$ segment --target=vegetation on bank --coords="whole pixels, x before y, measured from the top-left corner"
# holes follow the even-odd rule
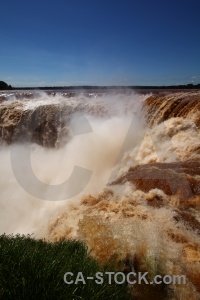
[[[155,90],[172,89],[176,89],[174,90],[181,89],[200,89],[200,84],[192,85],[194,84],[188,84],[184,85],[176,85],[164,86],[166,85],[160,86],[141,86],[119,86],[121,85],[113,86],[68,86],[48,86],[38,87],[36,88],[42,90],[87,90],[111,90],[109,89],[118,90],[128,89],[139,90]],[[31,87],[29,88],[20,88],[23,89],[36,89]]]
[[[127,288],[126,284],[117,284],[113,281],[109,285],[107,275],[103,276],[104,280],[102,284],[95,283],[95,280],[87,279],[87,277],[94,277],[97,272],[101,272],[104,274],[109,271],[115,271],[111,264],[100,265],[96,260],[89,256],[86,246],[82,243],[75,241],[62,241],[54,243],[48,243],[42,240],[35,240],[29,236],[12,235],[6,236],[5,234],[0,236],[0,299],[12,300],[43,299],[66,299],[70,300],[87,299],[131,299],[130,293]],[[75,275],[66,279],[69,280],[74,280],[74,284],[66,284],[64,281],[64,273],[71,272]],[[78,273],[81,271],[87,284],[84,284],[81,280],[75,284]]]
[[[0,81],[0,90],[8,90],[12,89],[21,90],[33,90],[37,89],[42,90],[101,90],[111,90],[109,89],[117,90],[122,89],[145,90],[155,90],[172,89],[176,89],[174,90],[181,89],[200,89],[200,83],[198,84],[194,84],[176,85],[164,86],[166,85],[160,86],[141,86],[143,85],[137,86],[119,86],[121,85],[115,86],[66,86],[53,86],[33,87],[14,87],[14,88],[3,81]]]
[[[0,81],[0,90],[8,90],[13,88],[11,87],[13,86],[9,85],[3,81]]]

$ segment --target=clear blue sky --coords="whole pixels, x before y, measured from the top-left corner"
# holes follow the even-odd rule
[[[170,0],[166,1],[158,0],[124,0],[120,1],[88,0],[31,0],[3,0],[0,5],[0,79],[14,86],[75,85],[158,85],[196,83],[200,83],[200,0]]]

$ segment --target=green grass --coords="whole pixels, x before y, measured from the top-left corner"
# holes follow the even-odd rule
[[[97,284],[92,280],[87,280],[86,277],[93,276],[98,272],[114,271],[110,264],[100,265],[96,260],[89,256],[86,246],[82,243],[75,241],[62,241],[55,243],[48,243],[42,240],[35,240],[28,236],[19,236],[21,235],[12,236],[0,235],[0,299],[12,300],[47,299],[75,299],[86,299],[90,300],[101,299],[132,299],[125,284],[119,285],[115,284],[113,279],[111,284],[108,284],[107,275],[105,275],[103,284]],[[66,284],[63,279],[65,272],[71,272],[75,275],[71,279],[75,280],[78,272],[82,272],[86,281],[86,285],[81,282],[77,284]]]

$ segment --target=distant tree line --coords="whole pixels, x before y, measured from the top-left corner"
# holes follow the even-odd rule
[[[157,90],[164,89],[200,89],[200,84],[195,84],[197,85],[191,84],[185,84],[187,85],[182,85],[158,86],[134,86],[119,86],[121,85],[115,86],[71,86],[53,86],[33,87],[28,87],[14,88],[17,89],[28,89],[35,90],[33,89],[46,90],[101,90],[120,89],[136,89],[140,90],[147,89],[145,90],[152,89],[159,89]]]
[[[13,86],[9,85],[3,81],[0,81],[0,90],[9,90],[13,88],[11,87]]]
[[[37,89],[42,90],[92,90],[99,90],[118,89],[133,89],[142,90],[147,89],[145,90],[152,89],[159,89],[157,90],[164,89],[200,89],[200,83],[198,84],[193,84],[177,85],[163,86],[141,86],[143,85],[137,86],[89,86],[53,86],[33,87],[16,87],[13,89],[22,90],[24,89],[29,90],[33,90]],[[0,81],[0,90],[9,90],[13,88],[11,85],[9,85],[3,81]]]

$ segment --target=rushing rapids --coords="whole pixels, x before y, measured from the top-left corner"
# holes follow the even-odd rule
[[[186,92],[172,93],[161,95],[157,94],[152,96],[147,99],[145,105],[144,109],[147,121],[150,126],[153,126],[174,117],[182,117],[188,119],[192,121],[196,124],[197,128],[200,129],[200,117],[199,113],[200,107],[200,96],[199,91],[194,91],[190,92]]]
[[[22,93],[3,93],[0,96],[0,130],[0,138],[2,144],[9,144],[18,141],[23,142],[29,140],[45,147],[58,147],[66,143],[66,139],[70,134],[70,130],[69,126],[73,113],[79,113],[92,115],[98,117],[112,116],[119,113],[121,111],[133,110],[133,104],[128,96],[125,97],[125,103],[123,103],[123,95],[111,95],[98,93],[56,93],[52,92],[46,93],[42,92],[34,93],[24,92]],[[119,103],[117,107],[112,104],[116,96]],[[121,105],[119,101],[121,98]]]
[[[1,230],[10,233],[34,233],[36,238],[44,237],[52,242],[62,239],[76,239],[85,241],[92,255],[103,261],[112,258],[120,270],[149,271],[150,278],[154,274],[185,275],[187,279],[186,284],[172,285],[168,288],[170,299],[200,299],[200,293],[200,95],[199,91],[166,92],[148,95],[138,95],[128,91],[124,94],[94,93],[46,93],[8,92],[0,95],[1,157],[2,175],[0,179],[2,190],[0,206],[5,210],[1,214]],[[41,201],[24,192],[14,178],[7,154],[12,143],[21,153],[27,142],[32,142],[31,149],[33,168],[39,179],[49,185],[64,181],[67,172],[68,176],[77,162],[83,167],[93,170],[91,181],[79,195],[65,201]],[[77,112],[87,115],[93,131],[82,136],[74,137],[70,128],[77,128],[71,123],[78,118]],[[140,288],[136,286],[137,299],[143,299]],[[67,165],[75,159],[71,166]],[[77,177],[76,185],[80,184]],[[149,288],[149,300],[151,292]]]

